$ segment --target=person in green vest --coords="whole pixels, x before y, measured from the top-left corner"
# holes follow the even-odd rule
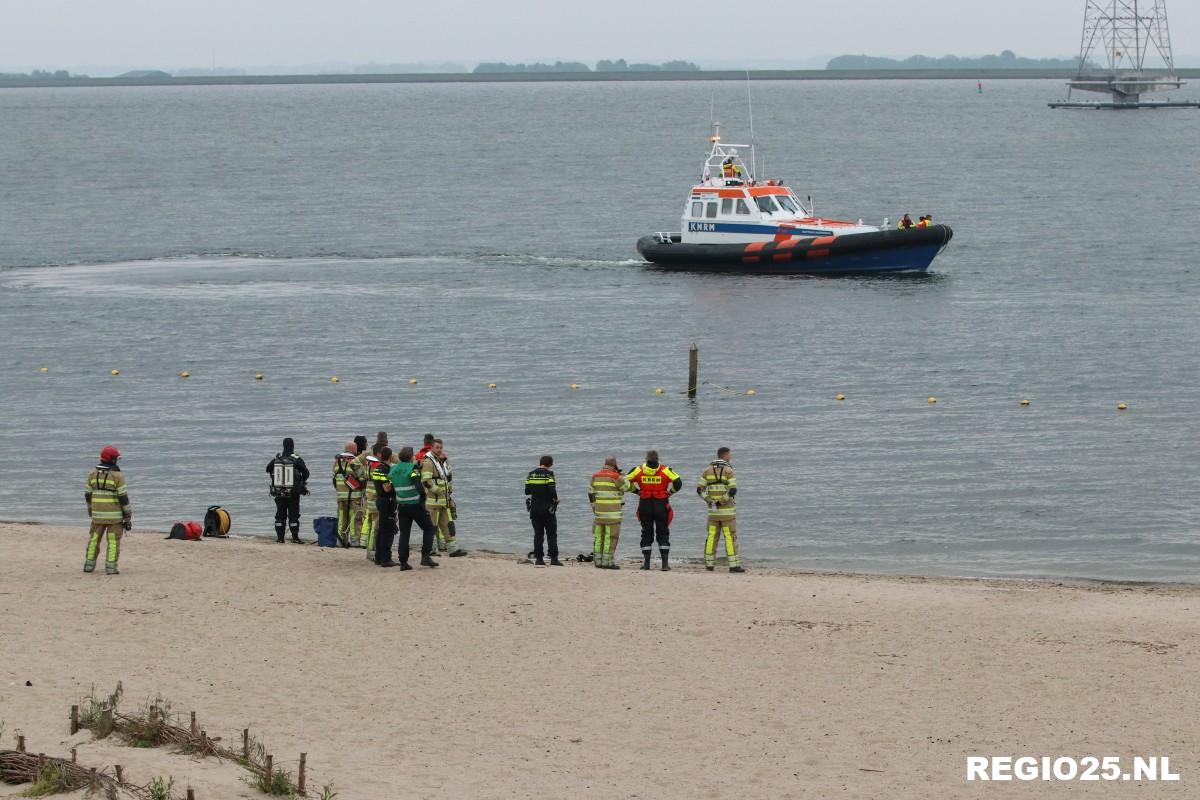
[[[399,451],[399,461],[389,470],[389,479],[395,500],[399,535],[398,552],[401,570],[412,568],[409,564],[411,527],[415,521],[422,531],[421,566],[430,567],[440,566],[432,558],[435,531],[434,526],[426,507],[426,493],[421,474],[413,460],[413,448],[406,446]]]

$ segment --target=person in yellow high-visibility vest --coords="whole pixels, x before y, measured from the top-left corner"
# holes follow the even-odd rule
[[[94,571],[102,537],[107,539],[105,574],[117,576],[121,534],[132,527],[132,507],[128,496],[126,482],[118,464],[121,455],[117,448],[111,445],[104,447],[100,455],[100,462],[90,473],[85,484],[84,495],[91,521],[83,571],[89,573]]]
[[[335,492],[337,507],[337,535],[342,547],[350,547],[350,529],[352,500],[350,487],[346,481],[351,475],[351,465],[357,453],[355,442],[347,442],[344,451],[334,458],[332,469],[332,480]]]
[[[348,473],[348,488],[350,488],[349,521],[349,539],[351,547],[362,547],[366,544],[361,539],[365,518],[364,498],[368,487],[371,483],[366,459],[369,455],[366,436],[358,435],[354,437],[354,457],[350,463]],[[358,484],[356,488],[349,484]]]
[[[708,504],[707,531],[704,552],[705,566],[708,571],[714,571],[716,560],[716,547],[719,537],[723,539],[730,573],[741,573],[745,571],[741,564],[737,541],[736,510],[737,479],[730,462],[731,450],[727,447],[720,447],[717,452],[717,459],[709,464],[700,477],[696,492]]]
[[[622,522],[623,496],[629,484],[619,467],[615,455],[605,459],[603,468],[591,477],[588,494],[593,511],[593,563],[595,567],[606,569],[620,569],[614,560]]]
[[[383,446],[377,442],[372,448],[371,453],[366,456],[364,463],[367,475],[365,490],[363,512],[363,520],[360,533],[360,544],[367,549],[367,558],[373,560],[380,514],[376,501],[377,497],[376,474],[381,469],[386,471],[388,466],[383,464],[379,457]]]
[[[466,551],[459,547],[456,537],[450,528],[453,485],[451,468],[445,455],[443,440],[435,438],[428,453],[420,463],[420,479],[426,493],[425,506],[436,532],[436,544],[439,552],[447,553],[451,558],[466,555]]]

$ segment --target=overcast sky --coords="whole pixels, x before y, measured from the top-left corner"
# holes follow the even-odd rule
[[[64,67],[111,64],[162,68],[253,65],[282,64],[504,60],[508,61],[625,59],[651,61],[682,59],[703,63],[805,60],[817,56],[857,53],[881,55],[977,55],[1010,49],[1027,56],[1075,56],[1078,47],[1084,0],[865,0],[711,3],[676,0],[605,0],[599,3],[562,0],[443,0],[422,3],[388,0],[0,0],[0,67]],[[1175,54],[1200,54],[1200,0],[1172,0],[1169,7]]]

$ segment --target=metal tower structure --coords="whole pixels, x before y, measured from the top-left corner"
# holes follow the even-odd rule
[[[1068,83],[1069,89],[1109,94],[1110,102],[1070,103],[1050,104],[1054,107],[1105,107],[1120,108],[1159,107],[1175,103],[1141,101],[1141,94],[1183,87],[1183,82],[1175,75],[1165,0],[1086,0],[1077,77]]]

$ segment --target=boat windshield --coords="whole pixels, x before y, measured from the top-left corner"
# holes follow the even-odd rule
[[[756,203],[760,211],[766,214],[772,214],[779,210],[778,207],[771,196],[760,196],[755,198]]]
[[[775,198],[784,210],[794,214],[799,213],[799,208],[790,196],[779,196]]]

